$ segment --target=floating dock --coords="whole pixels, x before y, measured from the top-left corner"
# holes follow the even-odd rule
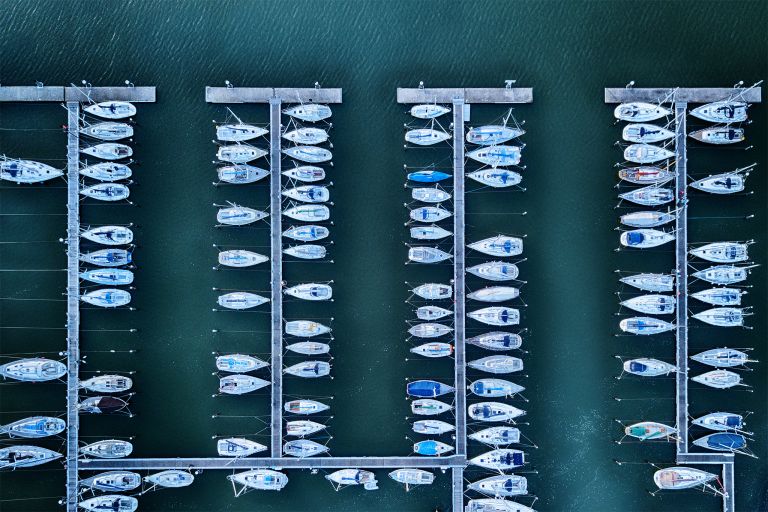
[[[724,100],[739,92],[739,89],[731,88],[640,88],[630,87],[628,88],[605,88],[604,93],[605,103],[620,103],[636,101],[655,103],[669,97],[674,93],[676,102],[695,103],[706,103]],[[748,89],[741,89],[742,93],[739,99],[748,103],[761,103],[761,87],[755,87]]]
[[[274,98],[282,103],[293,104],[306,102],[311,103],[337,104],[342,102],[342,88],[281,88],[263,87],[259,88],[243,87],[205,87],[205,100],[209,103],[228,103],[232,104],[243,103],[270,103]]]
[[[0,102],[77,102],[81,103],[107,101],[156,102],[156,88],[149,86],[110,87],[40,86],[1,86],[0,91]]]
[[[533,102],[533,88],[426,88],[421,87],[417,88],[397,88],[397,102],[403,104],[436,103],[450,104],[456,99],[461,98],[464,103],[491,104],[524,104]]]

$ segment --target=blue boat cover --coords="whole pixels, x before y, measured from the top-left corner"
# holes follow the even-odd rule
[[[633,231],[632,231],[628,233],[627,239],[628,245],[637,245],[643,242],[644,238],[645,238],[643,234],[639,232]]]
[[[426,441],[422,441],[414,445],[415,452],[422,455],[437,455],[437,441],[428,440]]]
[[[725,425],[729,427],[740,427],[741,425],[741,420],[742,418],[738,415],[727,415],[726,418]]]
[[[644,372],[647,370],[647,366],[644,364],[635,361],[631,361],[629,367],[631,372]]]
[[[717,434],[712,434],[707,437],[707,446],[714,449],[725,450],[737,450],[745,447],[746,443],[745,439],[741,434],[727,433],[715,433]]]
[[[422,380],[418,381],[407,383],[407,394],[411,396],[424,397],[432,397],[439,396],[447,392],[442,384],[438,382],[429,380]]]

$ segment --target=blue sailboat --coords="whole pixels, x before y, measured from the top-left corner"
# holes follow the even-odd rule
[[[423,183],[433,183],[441,181],[447,179],[451,177],[451,175],[440,171],[425,170],[423,171],[418,171],[408,174],[408,179],[412,181]]]
[[[420,381],[409,382],[407,385],[407,395],[423,398],[432,398],[444,395],[454,391],[453,387],[436,381],[428,380],[418,380]]]

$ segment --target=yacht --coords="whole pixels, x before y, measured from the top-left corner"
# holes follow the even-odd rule
[[[500,331],[495,331],[482,334],[466,339],[466,343],[472,344],[482,348],[494,351],[506,351],[520,348],[522,344],[522,339],[520,335],[512,333]]]
[[[735,128],[728,126],[716,126],[718,127],[705,128],[689,133],[690,138],[706,143],[718,145],[738,143],[745,139],[745,133],[743,128]]]
[[[440,130],[429,128],[424,128],[422,129],[416,129],[410,130],[405,133],[405,140],[410,143],[422,146],[433,145],[447,140],[451,138],[451,135]]]
[[[133,272],[129,270],[112,268],[113,269],[100,268],[85,271],[80,273],[79,277],[84,280],[99,284],[116,286],[123,285],[130,285],[133,281],[134,277]]]
[[[416,315],[419,320],[432,321],[441,319],[449,315],[453,314],[453,311],[443,308],[436,306],[424,306],[417,308]]]
[[[431,300],[450,299],[453,294],[453,289],[451,285],[435,283],[425,283],[414,288],[412,292],[416,295],[424,299]]]
[[[39,183],[63,176],[63,171],[52,167],[44,163],[26,160],[0,159],[0,179],[20,184],[26,184]]]
[[[80,133],[87,136],[101,140],[108,141],[114,141],[130,137],[132,137],[134,133],[133,127],[127,123],[111,122],[101,122],[99,123],[89,124],[80,128]]]
[[[492,303],[503,302],[517,298],[520,294],[520,290],[518,288],[506,286],[490,286],[492,287],[481,288],[471,293],[467,294],[467,298],[479,301]]]
[[[623,362],[623,370],[628,373],[635,375],[647,377],[664,376],[677,371],[677,367],[666,362],[650,358],[637,358],[629,360]]]
[[[638,123],[634,124],[629,124],[624,127],[622,131],[622,137],[625,141],[644,144],[649,143],[655,143],[674,138],[675,134],[674,132],[660,126],[644,123]]]
[[[492,398],[505,397],[511,397],[524,391],[524,387],[506,380],[495,378],[483,378],[475,381],[470,384],[469,389],[476,396]]]
[[[79,382],[79,388],[92,392],[103,393],[118,393],[125,392],[131,389],[133,382],[131,378],[126,376],[109,374],[107,375],[100,375],[83,380]]]
[[[441,262],[446,260],[452,258],[452,254],[446,252],[434,247],[410,247],[408,251],[408,259],[413,262],[428,264]]]
[[[217,222],[222,225],[239,226],[243,226],[266,218],[269,214],[266,212],[257,210],[250,208],[237,205],[233,203],[228,207],[220,208],[217,213]]]
[[[85,147],[80,150],[81,153],[104,160],[112,161],[132,157],[133,151],[131,147],[124,144],[116,143],[101,143],[93,146]]]
[[[283,450],[285,454],[295,457],[300,458],[310,457],[328,452],[329,448],[326,446],[310,440],[304,439],[299,439],[286,442],[284,445]]]
[[[243,310],[252,308],[263,304],[269,302],[268,298],[253,293],[245,292],[232,292],[226,294],[220,295],[217,300],[217,303],[224,308],[235,310]]]
[[[731,265],[717,265],[703,270],[692,273],[692,276],[704,280],[713,284],[724,285],[729,285],[745,281],[748,276],[750,267],[742,267]]]
[[[263,388],[269,385],[271,383],[263,379],[248,375],[238,374],[231,374],[220,378],[219,383],[219,392],[223,394],[236,395],[240,395],[252,392]]]
[[[434,358],[447,357],[453,354],[453,345],[441,342],[430,342],[432,343],[427,343],[417,346],[411,348],[409,352],[429,358]]]
[[[667,274],[641,273],[620,278],[620,282],[632,286],[641,290],[653,292],[673,292],[675,279],[673,275]]]
[[[485,165],[493,167],[503,167],[517,165],[521,162],[521,148],[517,146],[499,145],[491,145],[493,146],[482,147],[468,152],[466,156]]]
[[[520,238],[502,235],[496,236],[481,240],[467,245],[471,249],[492,256],[513,256],[520,255],[523,251],[523,240]]]
[[[487,325],[498,326],[506,326],[519,324],[520,318],[519,310],[514,308],[502,307],[489,307],[467,313],[467,317],[471,318]]]
[[[691,356],[691,359],[704,364],[718,368],[737,367],[746,365],[747,362],[756,362],[750,359],[747,353],[739,350],[726,348],[713,348]]]
[[[218,159],[223,162],[228,162],[234,164],[245,164],[249,162],[263,157],[267,155],[268,151],[246,144],[241,144],[237,144],[220,146],[216,155]]]
[[[412,430],[417,433],[428,435],[441,435],[455,430],[455,426],[449,423],[440,420],[428,419],[426,420],[418,420],[413,423]]]
[[[479,264],[466,268],[467,272],[484,279],[494,281],[507,281],[517,279],[519,275],[519,269],[515,264],[499,261],[492,261]]]
[[[635,229],[637,230],[625,231],[620,236],[620,242],[622,246],[641,249],[654,248],[674,240],[675,238],[674,234],[654,229]]]
[[[55,380],[64,376],[67,371],[66,365],[58,361],[44,358],[22,358],[0,365],[0,375],[5,379],[11,379],[26,382],[42,382]]]
[[[725,100],[710,103],[691,109],[689,113],[693,116],[706,121],[714,123],[732,123],[743,122],[747,120],[747,112],[748,104],[742,101]]]
[[[521,416],[525,415],[526,412],[511,405],[499,402],[479,402],[471,404],[468,408],[468,414],[471,419],[486,422],[504,422],[511,421]]]
[[[314,146],[293,146],[282,150],[283,153],[289,157],[302,162],[311,163],[320,163],[330,161],[332,158],[332,152],[326,149]]]
[[[299,320],[295,321],[289,321],[285,323],[285,334],[301,337],[312,337],[329,333],[331,329],[329,327],[317,322],[306,320]]]
[[[632,317],[630,318],[622,319],[619,325],[621,330],[632,334],[645,335],[651,335],[658,334],[672,330],[676,327],[674,324],[658,319],[651,317]]]
[[[408,329],[408,333],[413,336],[421,338],[434,338],[446,335],[453,331],[452,328],[443,324],[435,323],[421,323],[413,326]]]
[[[741,384],[741,378],[739,374],[727,370],[717,369],[690,378],[694,381],[716,389],[727,389],[735,386]]]
[[[296,414],[307,415],[325,411],[329,409],[329,406],[317,401],[306,399],[299,400],[294,400],[284,403],[284,412]]]
[[[411,402],[411,409],[413,414],[424,416],[431,416],[438,415],[453,409],[452,405],[433,399],[418,399]]]
[[[247,250],[227,250],[218,252],[218,263],[228,267],[241,268],[253,266],[268,261],[269,257]]]
[[[328,141],[328,134],[324,129],[309,127],[302,127],[284,133],[282,137],[296,144],[302,144],[313,145],[322,143]]]
[[[447,237],[453,235],[453,233],[439,226],[433,225],[427,226],[418,226],[410,228],[410,237],[419,240],[439,240]]]
[[[492,355],[467,362],[467,366],[474,369],[494,374],[505,374],[517,372],[523,370],[523,362],[520,358],[504,355]]]
[[[95,185],[83,188],[79,192],[84,196],[103,201],[114,202],[129,198],[130,191],[128,187],[122,184],[110,183],[100,183]]]
[[[282,236],[292,239],[305,242],[309,242],[321,240],[329,236],[329,231],[326,227],[318,225],[301,225],[297,226],[294,226],[282,232]]]
[[[93,490],[108,492],[124,492],[133,490],[140,486],[142,481],[141,475],[137,473],[129,471],[107,471],[79,481],[79,486]]]
[[[243,123],[229,123],[216,126],[216,135],[218,140],[226,142],[241,142],[254,139],[268,134],[270,131],[262,127],[252,125]]]
[[[327,252],[325,247],[321,245],[311,244],[303,244],[289,247],[283,250],[284,254],[301,259],[310,260],[315,260],[324,258]]]
[[[447,200],[451,198],[451,194],[441,189],[428,187],[426,188],[417,188],[419,187],[411,189],[412,199],[428,203],[439,203]]]
[[[325,105],[310,103],[296,105],[282,110],[282,113],[306,122],[318,122],[331,117],[332,113],[330,106]]]
[[[691,315],[692,317],[711,325],[722,327],[744,326],[744,317],[748,315],[744,309],[728,307],[717,307]]]
[[[748,249],[749,243],[723,242],[716,242],[694,248],[689,251],[689,254],[713,263],[732,263],[746,261],[749,259],[748,254]]]
[[[620,217],[620,222],[625,225],[638,228],[647,228],[660,226],[676,220],[676,214],[657,211],[640,211],[625,214]]]
[[[284,373],[304,378],[316,378],[328,376],[330,374],[331,366],[328,362],[322,361],[302,361],[304,362],[297,363],[284,369]]]
[[[267,450],[267,446],[244,438],[222,438],[217,441],[217,452],[219,456],[228,457],[247,457],[260,452]]]
[[[134,497],[115,494],[113,495],[104,495],[91,498],[78,502],[78,507],[88,511],[98,512],[102,511],[119,512],[135,512],[138,508],[138,500]]]
[[[84,167],[80,169],[79,173],[87,177],[98,181],[107,182],[111,182],[128,179],[132,176],[132,171],[127,165],[113,162],[104,162]]]
[[[15,470],[17,468],[30,467],[40,465],[62,457],[62,454],[45,448],[27,445],[16,445],[0,448],[0,470],[7,469]]]
[[[717,287],[703,290],[690,294],[691,297],[703,302],[717,306],[730,306],[741,305],[741,296],[747,293],[746,291],[738,288],[733,288]]]
[[[286,436],[302,437],[313,434],[325,429],[325,425],[313,421],[305,420],[295,420],[286,422],[285,433]]]
[[[502,471],[506,469],[514,469],[525,465],[525,454],[521,450],[509,449],[496,449],[472,458],[468,463],[488,469]]]
[[[743,431],[744,425],[744,418],[742,415],[725,412],[714,412],[691,420],[692,424],[715,431]]]
[[[687,489],[704,485],[713,480],[717,479],[717,475],[700,470],[686,467],[671,467],[659,470],[654,473],[654,482],[659,489],[676,490]]]
[[[226,476],[231,482],[239,484],[249,488],[260,490],[267,490],[278,491],[283,489],[288,484],[288,477],[284,474],[280,472],[268,469],[255,469]]]
[[[330,217],[330,211],[328,207],[324,205],[304,204],[288,208],[281,213],[285,216],[295,220],[307,222],[319,222],[328,220]]]
[[[326,177],[325,171],[320,167],[307,165],[297,166],[291,169],[282,172],[283,175],[287,177],[301,182],[310,183],[321,181]]]
[[[746,174],[742,174],[737,172],[731,172],[708,176],[709,177],[691,182],[690,186],[696,189],[715,194],[731,194],[743,191],[745,187]]]
[[[466,136],[466,141],[470,143],[481,145],[498,145],[523,135],[525,131],[519,128],[514,128],[498,125],[484,125],[482,126],[474,127],[469,130]]]
[[[671,114],[671,110],[665,108],[660,105],[642,102],[629,102],[618,105],[614,110],[614,117],[619,120],[634,122],[647,122],[656,120]]]
[[[85,231],[80,234],[81,238],[85,239],[98,244],[112,246],[130,244],[133,240],[133,233],[131,229],[124,226],[109,225],[93,228]]]
[[[645,206],[659,206],[670,202],[674,200],[674,194],[672,190],[668,188],[661,187],[657,185],[650,185],[645,187],[619,194],[619,198],[637,204]]]
[[[432,104],[420,104],[418,105],[414,105],[410,110],[410,114],[414,117],[421,119],[434,119],[452,111],[450,108],[442,105]]]
[[[522,180],[522,175],[516,172],[501,168],[488,168],[467,173],[466,176],[484,185],[495,188],[504,188],[514,186],[520,184]]]
[[[284,289],[284,293],[299,299],[313,301],[317,301],[330,300],[332,297],[332,287],[326,284],[312,283],[305,283]]]
[[[624,157],[627,161],[640,164],[649,164],[674,157],[675,153],[664,148],[658,146],[647,144],[633,144],[624,149]]]
[[[304,355],[313,356],[325,354],[329,353],[331,346],[325,343],[317,342],[305,341],[291,344],[285,346],[286,350],[292,351],[292,352]]]
[[[674,314],[677,299],[673,296],[657,294],[649,294],[647,295],[637,296],[620,302],[621,305],[638,312],[646,314]]]
[[[110,439],[89,444],[80,448],[79,451],[82,455],[105,459],[115,459],[129,456],[132,452],[133,446],[130,442],[121,440]]]
[[[264,169],[246,164],[235,164],[217,168],[218,179],[222,182],[233,184],[247,184],[254,183],[268,176],[270,172]]]
[[[618,177],[622,180],[635,184],[643,185],[662,184],[674,179],[674,172],[669,168],[660,169],[659,167],[647,166],[627,168],[618,170]]]
[[[329,201],[330,197],[329,190],[325,186],[309,185],[306,185],[283,190],[282,194],[286,197],[298,201],[309,203],[320,203]]]
[[[96,116],[108,119],[122,119],[130,117],[136,114],[136,107],[129,102],[123,101],[104,101],[106,102],[95,103],[83,108],[85,112]]]
[[[436,206],[425,206],[417,208],[411,210],[409,214],[412,220],[422,222],[438,222],[452,216],[452,212]]]
[[[144,481],[150,484],[168,488],[179,488],[188,486],[192,484],[194,480],[194,476],[190,472],[175,469],[158,472],[144,477]]]
[[[94,306],[109,308],[114,308],[124,306],[130,303],[131,299],[131,294],[125,290],[114,288],[104,288],[95,290],[82,294],[80,298],[84,302]]]
[[[15,421],[5,425],[0,425],[0,434],[7,434],[11,438],[43,438],[59,434],[65,430],[66,424],[64,419],[46,416],[34,416]]]
[[[527,480],[524,476],[502,474],[489,477],[469,484],[467,488],[487,495],[499,497],[507,497],[518,496],[527,494]]]
[[[491,446],[497,446],[520,443],[521,434],[518,428],[506,426],[495,426],[478,431],[471,434],[467,437],[470,439],[487,444]]]
[[[215,360],[215,364],[218,371],[233,373],[246,373],[268,367],[268,363],[256,357],[244,354],[236,353],[217,356]]]

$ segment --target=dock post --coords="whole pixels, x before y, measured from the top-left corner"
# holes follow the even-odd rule
[[[466,456],[466,373],[465,342],[465,246],[465,187],[464,164],[464,109],[465,103],[463,97],[453,98],[453,164],[454,196],[454,276],[455,302],[455,347],[456,451],[457,455]]]
[[[281,178],[281,100],[278,96],[269,99],[270,123],[270,174],[271,266],[271,371],[272,375],[271,414],[271,454],[273,458],[281,457],[282,451],[282,332],[282,281]]]
[[[463,512],[463,508],[464,502],[463,498],[464,494],[464,466],[454,466],[452,469],[452,508],[453,512]]]
[[[78,457],[79,447],[78,438],[79,422],[78,407],[79,366],[80,352],[79,347],[80,301],[79,278],[79,234],[80,230],[79,209],[79,102],[66,102],[68,115],[67,128],[67,298],[67,416],[66,471],[66,512],[78,512]]]

